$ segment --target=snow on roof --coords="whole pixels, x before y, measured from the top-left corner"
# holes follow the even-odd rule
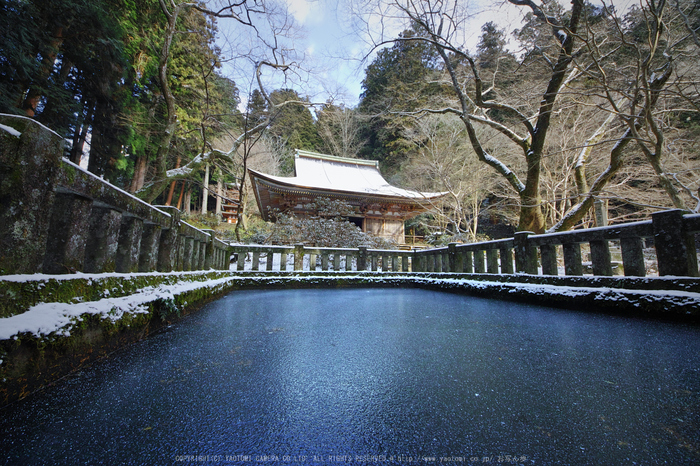
[[[380,172],[376,161],[372,161],[337,157],[305,151],[297,150],[295,156],[295,177],[281,177],[263,174],[254,170],[251,171],[266,178],[279,183],[305,188],[350,192],[372,195],[401,197],[415,199],[423,199],[441,196],[445,193],[423,193],[416,191],[403,189],[390,185],[383,177]]]

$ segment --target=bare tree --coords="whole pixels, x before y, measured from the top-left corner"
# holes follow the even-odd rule
[[[474,157],[465,156],[465,152],[471,151],[466,138],[464,125],[454,115],[429,115],[417,120],[408,135],[418,148],[404,172],[404,177],[414,188],[424,191],[436,191],[448,193],[442,201],[429,203],[430,212],[440,224],[451,227],[454,234],[465,234],[470,242],[476,242],[480,215],[483,201],[489,191],[495,190],[494,175]]]
[[[458,116],[464,125],[473,150],[478,160],[492,167],[510,186],[518,194],[520,205],[519,229],[540,232],[545,230],[545,218],[543,214],[540,182],[544,149],[549,132],[553,109],[558,95],[572,64],[574,44],[579,23],[584,12],[584,1],[574,0],[568,16],[564,19],[548,15],[541,7],[529,0],[509,0],[512,4],[525,6],[542,22],[549,26],[551,36],[558,45],[558,51],[553,59],[548,59],[548,82],[540,98],[537,110],[534,116],[527,115],[514,106],[489,99],[475,59],[460,42],[469,13],[466,6],[460,1],[431,0],[419,2],[396,0],[382,3],[382,8],[388,18],[390,10],[418,26],[423,34],[410,39],[430,42],[435,47],[448,74],[452,92],[457,100],[457,105],[423,110],[432,113],[450,113]],[[475,125],[485,125],[501,133],[525,160],[525,170],[519,174],[502,160],[494,156],[480,138]],[[508,115],[515,124],[511,126],[491,118],[489,113],[493,109]]]
[[[687,28],[688,22],[682,6],[689,7],[689,2],[677,2],[675,12],[665,1],[655,2],[649,1],[641,8],[632,10],[624,21],[612,8],[606,12],[611,26],[606,34],[597,33],[589,24],[577,37],[583,45],[585,60],[576,60],[573,74],[584,79],[569,81],[570,93],[594,95],[589,104],[610,113],[582,150],[577,166],[577,180],[580,196],[577,202],[562,219],[553,226],[552,230],[568,230],[583,218],[597,199],[606,197],[605,189],[625,165],[625,153],[635,150],[642,154],[655,176],[655,183],[644,183],[648,187],[658,184],[673,207],[689,210],[686,200],[692,200],[695,204],[693,210],[697,211],[699,203],[696,193],[700,180],[698,170],[694,171],[676,155],[683,144],[674,143],[672,149],[666,136],[670,132],[683,132],[671,120],[682,114],[697,114],[699,99],[697,84],[699,47],[693,30]],[[609,152],[609,165],[587,186],[584,168],[591,149],[604,138],[617,141]],[[657,198],[654,203],[647,203],[645,207],[662,208],[668,204]],[[613,118],[619,122],[621,129],[616,137],[611,129]],[[637,183],[645,179],[644,171],[637,168]],[[668,171],[666,164],[676,168]],[[690,159],[698,160],[696,155]]]
[[[338,106],[331,103],[326,103],[318,114],[317,124],[319,129],[319,133],[327,149],[331,154],[342,157],[355,158],[359,152],[364,143],[360,138],[359,114],[353,110],[342,105]]]

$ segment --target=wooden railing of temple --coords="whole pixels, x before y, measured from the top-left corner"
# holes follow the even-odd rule
[[[180,218],[180,213],[175,207],[154,207],[119,189],[63,158],[64,142],[59,136],[31,119],[0,114],[0,275],[37,273],[58,274],[79,272],[92,273],[119,272],[162,272],[219,269],[229,269],[229,245],[214,237],[214,231],[197,229]]]
[[[658,276],[675,276],[698,277],[698,266],[694,235],[700,231],[700,214],[685,215],[679,209],[654,213],[651,220],[583,230],[538,235],[528,232],[519,232],[512,238],[478,243],[464,244],[453,243],[441,248],[408,251],[392,250],[315,248],[298,245],[293,247],[275,246],[233,245],[231,250],[237,258],[235,270],[305,270],[338,271],[433,272],[504,274],[520,273],[527,274],[558,275],[561,262],[565,276],[580,276],[587,274],[598,276],[613,276],[618,265],[611,253],[611,243],[619,244],[621,272],[626,276],[647,276],[644,249],[645,242],[653,242]],[[583,261],[582,245],[590,250],[590,261]],[[253,263],[246,267],[246,258]]]

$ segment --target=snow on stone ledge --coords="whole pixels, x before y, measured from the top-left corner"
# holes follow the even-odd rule
[[[127,314],[139,314],[148,313],[148,304],[158,299],[172,300],[176,295],[201,288],[216,288],[228,282],[232,278],[222,278],[203,282],[184,282],[173,285],[162,285],[155,287],[147,287],[132,295],[118,298],[105,298],[100,300],[73,304],[65,303],[41,303],[31,307],[28,311],[17,315],[0,319],[0,340],[11,339],[21,333],[29,333],[40,338],[54,333],[63,336],[69,336],[71,329],[75,323],[82,320],[82,315],[99,315],[104,319],[116,322]]]
[[[0,125],[0,130],[4,130],[5,131],[11,135],[16,137],[20,137],[21,133],[12,127],[1,124]]]

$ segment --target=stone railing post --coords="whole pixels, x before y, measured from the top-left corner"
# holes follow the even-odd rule
[[[286,271],[287,265],[287,253],[286,251],[282,251],[280,255],[280,271]]]
[[[698,277],[698,266],[694,235],[689,235],[687,231],[683,217],[683,211],[676,209],[663,211],[652,214],[652,221],[659,276],[683,276]]]
[[[537,251],[536,247],[531,246],[528,237],[533,234],[532,232],[523,231],[519,232],[516,232],[514,236],[514,248],[516,267],[516,272],[520,273],[537,274],[538,267],[537,256]]]
[[[643,240],[639,237],[622,237],[620,240],[621,253],[623,262],[623,270],[625,276],[639,276],[644,277],[646,274],[643,252]]]
[[[170,215],[170,223],[162,228],[159,243],[157,265],[158,272],[170,272],[176,269],[178,265],[178,258],[180,219],[181,217],[180,212],[177,208],[170,206],[155,206],[160,210]]]
[[[294,246],[294,270],[299,271],[303,270],[304,244],[298,244]]]
[[[411,272],[421,272],[422,270],[419,263],[418,250],[419,249],[413,249],[412,253],[411,254]]]
[[[157,270],[158,252],[162,230],[161,225],[149,223],[150,224],[144,224],[140,250],[138,272],[151,272]]]
[[[214,248],[215,234],[214,230],[210,229],[205,229],[204,232],[209,234],[209,238],[207,240],[205,244],[204,250],[205,252],[203,264],[203,269],[208,270],[214,268],[216,262],[214,260]]]
[[[234,251],[238,252],[237,253],[237,262],[236,269],[237,271],[241,271],[245,270],[245,262],[248,251],[244,249],[239,247],[235,247]]]
[[[611,260],[611,255],[608,241],[603,239],[604,240],[593,240],[589,242],[590,246],[592,266],[592,271],[595,276],[612,276],[613,274]]]
[[[0,122],[9,129],[0,129],[0,207],[0,272],[6,274],[38,273],[42,271],[54,201],[54,184],[60,168],[64,144],[63,138],[30,118],[0,116]]]
[[[85,252],[90,222],[90,214],[92,206],[92,199],[71,193],[56,193],[53,208],[51,214],[51,224],[49,232],[43,266],[43,272],[49,274],[59,274],[77,271],[84,271]]]
[[[563,246],[563,250],[565,269],[565,274],[569,276],[579,276],[583,275],[582,260],[581,248],[579,243],[565,243]]]
[[[475,273],[482,274],[486,272],[485,265],[485,252],[482,248],[477,250],[474,250],[473,255],[473,264]]]
[[[360,271],[365,271],[367,267],[367,250],[368,248],[364,246],[360,246],[359,249],[357,261],[357,270]]]
[[[114,272],[116,269],[116,259],[118,244],[120,227],[122,222],[122,212],[108,207],[100,207],[93,205],[90,217],[89,235],[86,246],[86,250],[85,265],[84,269],[86,273],[97,273]]]
[[[116,255],[116,271],[122,273],[130,273],[138,271],[139,259],[143,229],[143,220],[133,216],[129,216],[125,214],[122,215],[121,226],[119,231],[118,244]]]
[[[457,251],[456,249],[457,243],[448,243],[448,255],[447,272],[452,272],[450,273],[458,272],[457,267]]]
[[[474,255],[473,251],[469,250],[463,252],[463,266],[462,271],[466,273],[474,273],[474,269],[473,262]]]
[[[503,274],[513,274],[513,258],[512,249],[506,246],[502,246],[499,248],[500,262],[500,272]]]
[[[542,271],[543,275],[549,275],[558,276],[557,248],[555,245],[549,244],[542,244],[540,247]]]
[[[333,255],[333,270],[335,271],[339,271],[340,269],[341,260],[341,256],[338,252],[334,252]],[[346,264],[347,262],[347,255],[346,257]]]
[[[498,250],[496,249],[486,249],[486,261],[487,273],[492,274],[499,274],[499,269]]]

